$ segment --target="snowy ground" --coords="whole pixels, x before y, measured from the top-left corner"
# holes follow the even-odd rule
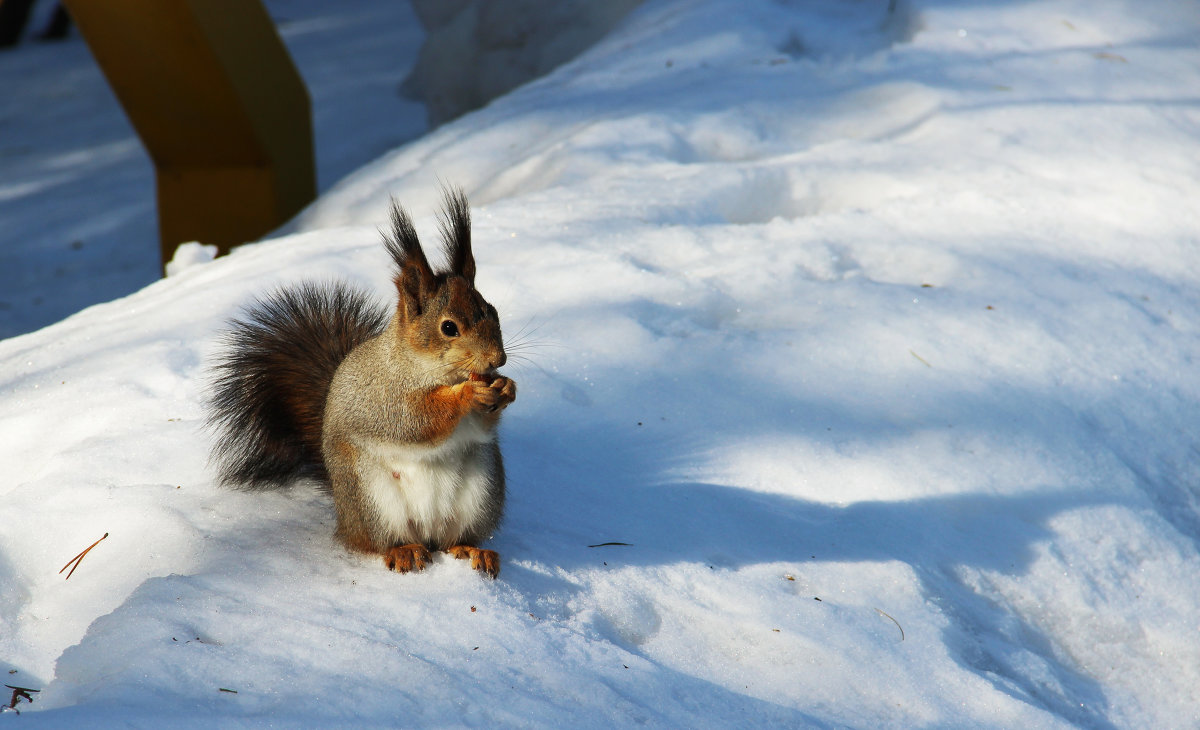
[[[1200,726],[1200,431],[1196,425],[1200,258],[1200,6],[1170,2],[911,2],[777,2],[650,0],[614,34],[570,65],[371,163],[332,188],[279,236],[0,346],[0,667],[11,684],[43,690],[11,726],[222,726],[1089,727]],[[235,495],[214,489],[201,424],[204,367],[223,319],[273,283],[336,276],[388,290],[378,232],[390,194],[404,201],[430,236],[439,179],[462,184],[474,202],[480,288],[501,311],[510,341],[528,339],[508,371],[522,386],[502,431],[511,484],[508,519],[491,544],[506,560],[496,583],[446,559],[419,576],[397,576],[334,545],[328,502],[307,486],[285,495]],[[107,531],[68,582],[57,569]]]

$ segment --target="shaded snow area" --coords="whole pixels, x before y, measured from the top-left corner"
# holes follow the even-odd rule
[[[3,727],[311,726],[1192,728],[1200,726],[1200,388],[1194,372],[1200,353],[1200,5],[1174,2],[901,2],[648,0],[598,45],[559,70],[370,163],[334,186],[276,237],[211,262],[194,249],[177,275],[0,346],[0,668],[9,683],[42,691]],[[510,482],[507,520],[489,544],[505,561],[494,583],[442,556],[421,575],[397,575],[333,542],[330,502],[311,486],[256,496],[216,489],[201,425],[205,370],[225,319],[276,283],[340,277],[392,296],[379,233],[390,194],[408,205],[424,238],[433,240],[439,180],[463,185],[474,205],[478,287],[501,312],[520,393],[501,429]],[[79,200],[100,209],[109,181],[80,179]],[[106,531],[68,581],[57,570]]]
[[[153,165],[82,39],[75,32],[67,42],[37,43],[30,39],[13,49],[0,51],[0,339],[32,331],[95,303],[132,293],[161,277]],[[416,60],[423,34],[408,3],[367,0],[340,0],[333,6],[319,0],[266,0],[266,5],[308,89],[312,107],[318,182],[320,191],[394,146],[418,136],[426,128],[424,106],[403,99],[395,92]],[[35,13],[27,36],[38,30],[40,17]],[[54,3],[44,0],[35,9],[52,10]]]

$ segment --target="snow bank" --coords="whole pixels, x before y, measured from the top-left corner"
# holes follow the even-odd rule
[[[413,6],[426,32],[415,66],[403,84],[405,93],[426,103],[430,126],[435,126],[474,109],[532,79],[537,78],[581,53],[610,31],[642,0],[608,0],[599,3],[586,0],[414,0]]]
[[[277,240],[259,243],[33,334],[0,342],[0,453],[10,472],[0,489],[0,652],[13,683],[44,690],[20,722],[47,725],[305,725],[1190,727],[1200,723],[1200,527],[1196,430],[1200,159],[1195,156],[1198,10],[1173,3],[955,3],[793,3],[657,0],[574,63],[371,163],[324,195]],[[202,370],[223,317],[275,282],[339,276],[388,291],[385,257],[376,240],[390,194],[405,202],[430,236],[439,179],[464,185],[474,204],[479,287],[502,312],[522,395],[506,415],[503,437],[511,481],[508,519],[491,544],[506,560],[500,581],[485,582],[459,562],[440,560],[422,575],[398,576],[335,547],[327,501],[303,485],[289,495],[235,495],[214,489],[200,426]],[[66,582],[55,571],[105,531],[110,533]]]

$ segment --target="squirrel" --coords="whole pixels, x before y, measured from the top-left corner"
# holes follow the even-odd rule
[[[384,245],[394,264],[397,301],[393,312],[376,305],[368,293],[342,283],[297,285],[258,299],[225,332],[225,348],[214,365],[207,426],[217,434],[211,453],[223,485],[249,490],[284,489],[300,479],[312,479],[331,494],[336,516],[336,538],[352,551],[382,555],[386,567],[397,572],[421,571],[431,561],[431,551],[444,551],[495,579],[501,564],[497,552],[479,548],[501,521],[505,498],[505,477],[496,431],[502,410],[515,400],[516,383],[496,371],[507,361],[497,310],[476,290],[468,201],[460,189],[445,190],[445,208],[438,218],[448,266],[436,271],[429,265],[408,212],[392,199],[390,232],[383,232]]]

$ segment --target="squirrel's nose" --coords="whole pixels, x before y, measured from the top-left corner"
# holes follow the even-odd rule
[[[494,370],[504,366],[508,360],[505,352],[502,350],[495,354],[488,363],[489,369]]]

